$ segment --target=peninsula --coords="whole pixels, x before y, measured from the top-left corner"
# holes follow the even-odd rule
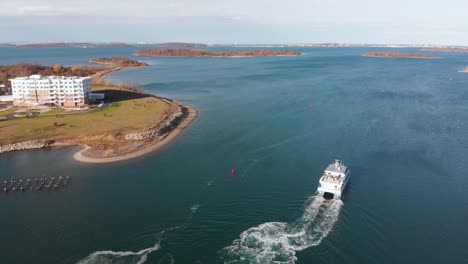
[[[276,50],[248,50],[226,51],[212,51],[193,49],[149,49],[147,50],[142,50],[138,51],[133,55],[140,56],[165,57],[254,57],[277,56],[298,56],[302,55],[299,51]]]
[[[60,73],[72,72],[76,76],[82,74],[87,76],[91,74],[93,83],[92,88],[93,92],[104,93],[106,102],[97,105],[93,105],[88,109],[71,111],[66,109],[56,108],[27,109],[16,107],[0,110],[0,153],[18,150],[35,149],[47,147],[58,148],[73,146],[83,146],[83,149],[74,155],[75,159],[85,162],[114,162],[136,157],[146,154],[160,148],[175,138],[197,116],[197,112],[194,108],[176,101],[144,93],[143,89],[137,85],[116,85],[105,81],[105,76],[110,72],[131,67],[144,67],[144,63],[130,60],[126,58],[116,57],[112,58],[101,58],[89,60],[98,63],[105,63],[107,66],[85,66],[61,67]],[[40,74],[60,67],[32,65],[27,74]],[[8,78],[16,77],[11,70]],[[13,70],[16,65],[4,66]],[[23,76],[24,72],[19,71],[19,76]],[[83,69],[93,69],[88,71]]]
[[[422,59],[438,59],[441,57],[424,54],[418,53],[409,53],[391,52],[369,52],[364,54],[361,56],[369,57],[373,57],[392,58],[403,58]]]
[[[96,64],[111,65],[111,66],[128,68],[129,67],[142,67],[149,66],[149,64],[124,57],[108,57],[106,58],[100,58],[90,59],[89,62]]]
[[[426,51],[441,52],[447,52],[464,53],[468,53],[468,48],[464,47],[435,47],[433,48],[426,48],[422,49],[422,51]]]

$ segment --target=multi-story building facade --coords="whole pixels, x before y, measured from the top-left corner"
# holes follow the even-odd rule
[[[50,76],[32,75],[28,77],[18,77],[11,80],[10,78],[13,97],[13,103],[17,106],[33,106],[46,105],[68,107],[76,107],[83,106],[89,103],[89,99],[91,94],[91,77],[76,77]]]

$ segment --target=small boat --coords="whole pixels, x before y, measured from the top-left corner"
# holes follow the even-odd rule
[[[319,185],[316,193],[322,195],[326,199],[341,199],[347,184],[350,177],[350,169],[346,166],[339,160],[335,160],[334,162],[328,165],[319,181]]]

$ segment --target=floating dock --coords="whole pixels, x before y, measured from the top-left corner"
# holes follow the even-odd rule
[[[20,179],[12,178],[8,180],[3,180],[2,182],[1,191],[6,193],[10,192],[45,191],[57,191],[69,185],[71,178],[68,176],[65,177],[61,176],[56,177],[45,177],[30,179]]]

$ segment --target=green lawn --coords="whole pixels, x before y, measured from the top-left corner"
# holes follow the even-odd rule
[[[23,118],[4,121],[0,121],[0,144],[5,144],[37,139],[47,139],[54,140],[70,138],[78,138],[96,136],[116,136],[138,131],[143,131],[157,125],[171,109],[170,104],[153,97],[144,97],[141,94],[133,95],[127,91],[123,97],[111,107],[95,112],[89,112],[71,115],[66,115],[59,113],[53,115],[52,110],[45,116],[41,116],[34,118]],[[118,91],[114,90],[114,97],[118,97]],[[127,99],[133,96],[136,99]],[[107,90],[111,89],[110,87],[106,87]]]
[[[19,109],[15,107],[11,107],[13,108],[6,109],[8,110],[0,111],[0,116],[3,116],[14,113],[14,112]]]

